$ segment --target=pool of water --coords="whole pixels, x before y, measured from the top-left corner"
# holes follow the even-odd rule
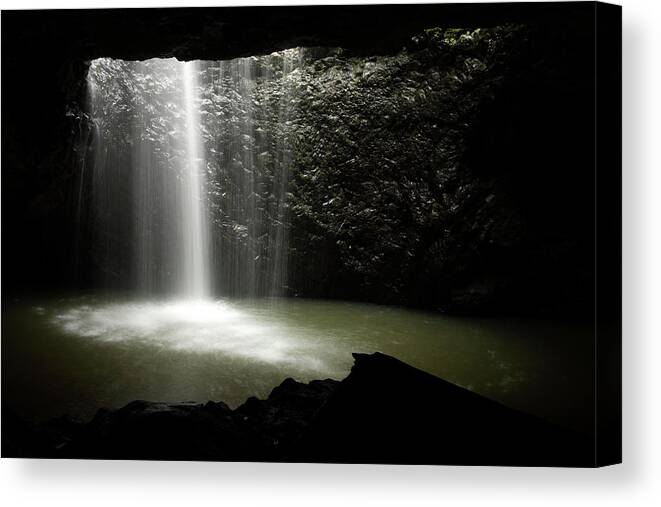
[[[66,413],[86,420],[100,407],[118,407],[134,399],[162,401],[223,400],[234,407],[252,395],[264,397],[287,376],[303,381],[321,378],[343,379],[353,364],[351,352],[382,352],[503,403],[576,429],[589,430],[593,405],[592,328],[547,322],[500,319],[456,318],[402,308],[348,302],[290,299],[274,301],[145,301],[90,297],[4,302],[2,322],[2,398],[27,418],[41,420]],[[407,400],[393,399],[393,407],[404,406]]]

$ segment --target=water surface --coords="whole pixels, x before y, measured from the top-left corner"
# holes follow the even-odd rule
[[[592,410],[592,336],[590,328],[537,321],[456,318],[402,308],[347,302],[291,299],[251,301],[147,301],[84,297],[33,302],[16,301],[4,305],[2,326],[3,398],[27,417],[38,421],[66,413],[86,420],[100,407],[118,407],[132,400],[185,401],[223,400],[235,407],[251,395],[264,397],[287,376],[303,381],[321,378],[341,379],[347,375],[353,362],[351,352],[384,352],[410,364],[506,404],[577,429],[589,429]],[[405,410],[406,399],[393,399],[393,410]]]

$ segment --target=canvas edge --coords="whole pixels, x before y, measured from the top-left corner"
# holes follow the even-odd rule
[[[595,466],[599,467],[621,463],[622,459],[622,112],[622,7],[618,5],[595,2],[595,164],[594,168],[595,184],[595,427]]]

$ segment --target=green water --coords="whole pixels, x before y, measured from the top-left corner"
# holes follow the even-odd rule
[[[5,302],[2,317],[2,398],[27,418],[41,420],[66,413],[86,420],[100,407],[118,407],[134,399],[166,401],[222,400],[235,407],[251,395],[264,397],[287,376],[303,382],[319,378],[343,379],[352,366],[351,352],[379,351],[506,404],[576,429],[589,430],[593,405],[592,328],[538,321],[456,318],[396,307],[318,300],[184,302],[119,300],[87,298]],[[406,404],[406,399],[393,399],[393,409]]]

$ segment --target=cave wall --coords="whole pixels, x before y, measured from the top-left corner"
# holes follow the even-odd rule
[[[508,25],[476,30],[434,29],[415,36],[405,50],[390,57],[326,58],[311,68],[306,88],[314,91],[301,98],[305,129],[294,156],[292,252],[291,287],[301,295],[353,299],[415,306],[456,313],[517,313],[554,315],[560,312],[591,315],[593,278],[593,186],[590,155],[592,108],[589,85],[589,60],[580,37],[538,25]],[[584,60],[570,56],[570,52],[585,56]]]
[[[467,159],[479,176],[481,170],[498,170],[497,180],[518,203],[532,225],[553,236],[558,244],[569,238],[570,251],[560,258],[551,274],[559,274],[564,281],[569,260],[574,254],[580,258],[578,271],[584,274],[592,250],[593,194],[591,132],[594,69],[590,64],[594,48],[591,27],[594,11],[592,2],[531,4],[277,7],[202,9],[155,9],[67,11],[2,11],[2,162],[3,290],[14,294],[26,289],[59,289],[75,286],[77,207],[76,202],[81,140],[87,136],[84,99],[86,69],[92,59],[103,56],[130,60],[172,56],[182,59],[223,59],[269,52],[295,46],[339,46],[356,55],[392,54],[404,46],[419,31],[430,26],[492,26],[508,23],[523,23],[554,36],[536,39],[542,53],[553,60],[535,62],[544,81],[526,81],[513,74],[504,91],[476,120]],[[563,300],[568,287],[550,287],[549,299]],[[526,255],[507,264],[510,270],[526,263]],[[534,261],[523,270],[526,276],[536,271]],[[579,294],[580,306],[587,305],[588,293]],[[546,274],[539,281],[546,284],[553,277]],[[573,288],[589,286],[582,279]],[[472,280],[459,280],[468,288]],[[456,227],[471,227],[463,222]]]

